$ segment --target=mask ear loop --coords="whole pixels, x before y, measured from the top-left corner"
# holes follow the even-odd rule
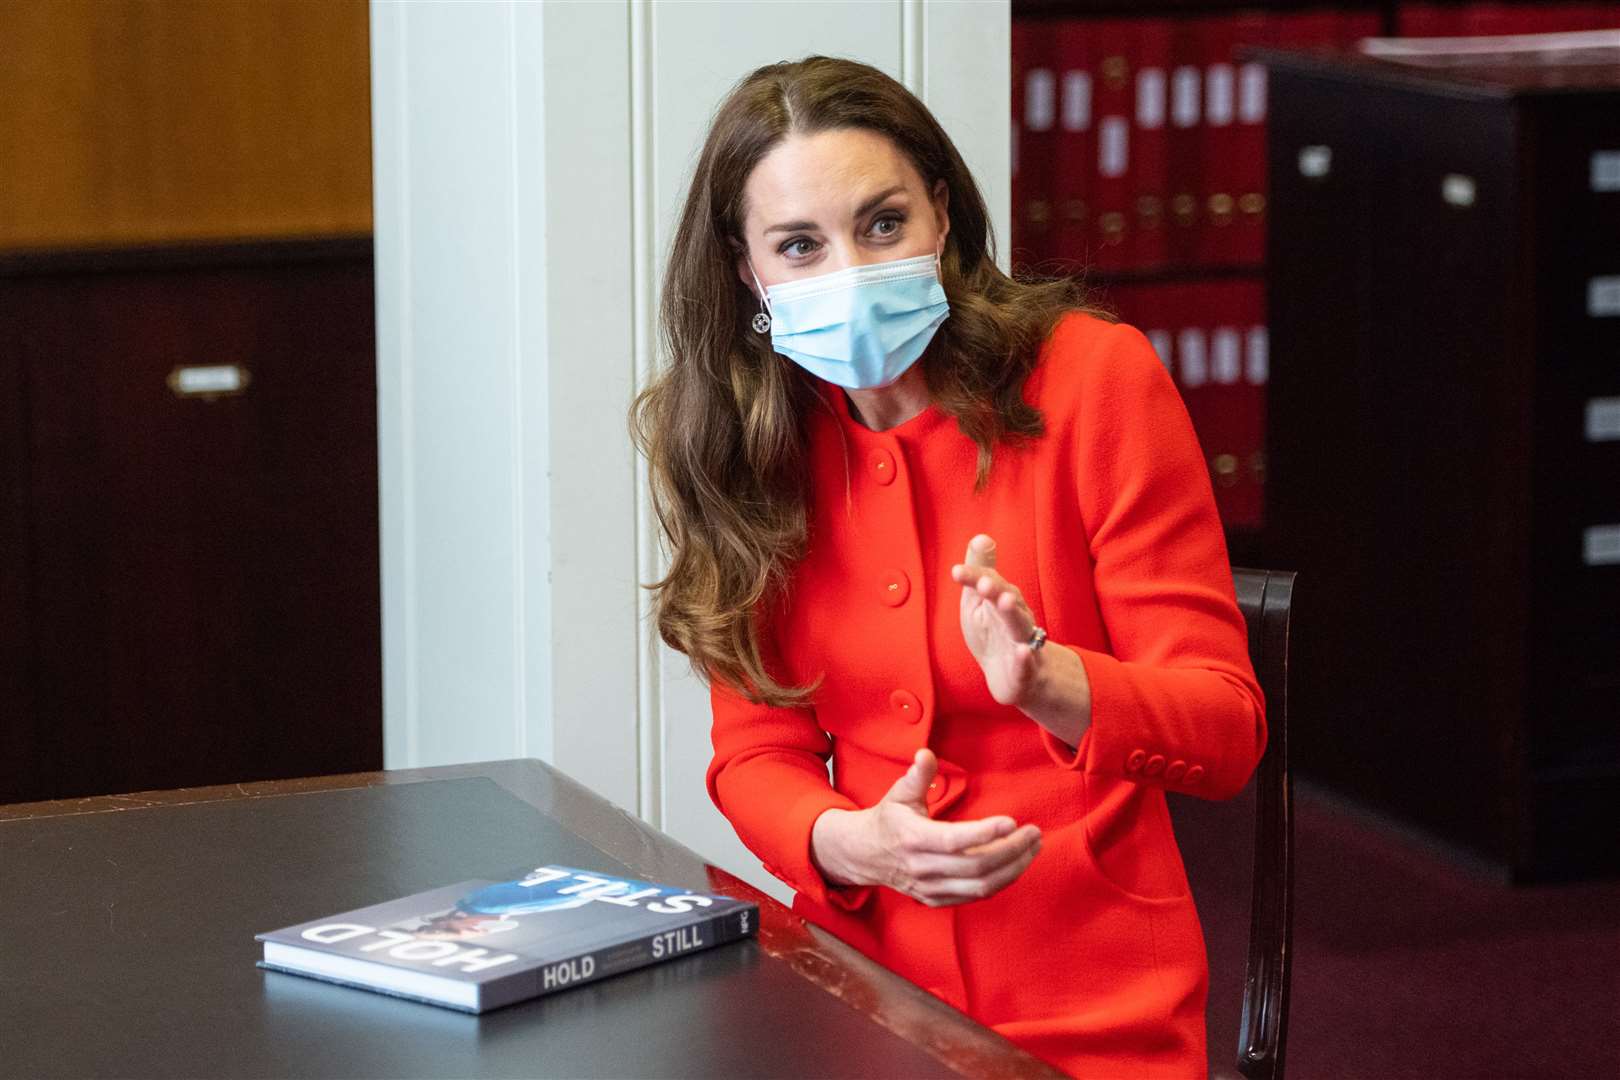
[[[772,320],[768,311],[770,306],[766,294],[766,290],[759,280],[749,258],[748,263],[751,275],[754,279],[761,304],[761,310],[753,316],[751,326],[757,333],[766,334],[770,332]]]

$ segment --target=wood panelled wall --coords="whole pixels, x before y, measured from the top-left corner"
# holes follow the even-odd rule
[[[359,233],[371,230],[369,47],[367,0],[3,0],[0,4],[0,210],[0,250],[162,243],[172,241]]]

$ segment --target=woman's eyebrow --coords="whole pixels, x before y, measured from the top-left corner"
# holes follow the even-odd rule
[[[904,185],[895,185],[869,199],[856,210],[853,217],[859,219],[891,196],[904,191]],[[767,235],[774,232],[787,232],[803,230],[814,230],[820,227],[813,222],[807,221],[796,221],[774,225],[764,230]]]

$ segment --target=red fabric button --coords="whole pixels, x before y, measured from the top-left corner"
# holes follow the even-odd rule
[[[1197,785],[1201,780],[1205,772],[1204,767],[1195,765],[1187,770],[1184,781],[1185,785],[1189,787]]]
[[[897,607],[905,603],[910,594],[910,582],[906,574],[898,569],[884,570],[880,578],[880,595],[882,602],[891,607]]]
[[[1165,768],[1165,758],[1161,755],[1155,754],[1148,758],[1143,768],[1144,775],[1151,776],[1157,775]]]
[[[893,456],[887,449],[876,449],[868,456],[868,463],[869,473],[878,484],[886,486],[892,484],[897,474],[896,462]]]
[[[906,690],[895,690],[890,695],[889,702],[892,710],[902,718],[911,723],[919,722],[922,718],[923,709],[920,701],[916,695]]]
[[[1166,768],[1165,777],[1167,781],[1174,782],[1179,781],[1186,772],[1187,768],[1185,761],[1178,760],[1173,762]]]
[[[927,808],[931,816],[946,811],[964,797],[968,784],[967,776],[961,768],[953,763],[942,758],[939,761],[939,772],[929,789],[926,801]]]
[[[1139,772],[1146,760],[1146,753],[1139,749],[1132,752],[1128,757],[1125,764],[1125,772],[1133,774]]]

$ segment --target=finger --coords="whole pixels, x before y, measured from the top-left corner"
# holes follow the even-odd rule
[[[1005,591],[1017,592],[1016,587],[992,567],[982,566],[970,563],[954,564],[951,569],[951,579],[993,602]]]
[[[960,855],[973,856],[997,847],[1026,845],[1039,841],[1043,835],[1040,827],[1031,823],[1027,823],[1006,836],[982,845],[977,845],[961,850]]]
[[[976,568],[977,578],[970,583],[977,593],[992,603],[999,601],[1002,595],[1011,594],[1021,598],[1021,593],[1014,585],[993,568]]]
[[[911,876],[918,881],[949,878],[982,878],[991,875],[1009,863],[1022,857],[1029,848],[1040,843],[1041,831],[1033,825],[1025,825],[999,840],[967,849],[958,854],[923,853],[913,856],[909,861],[907,869]]]
[[[1029,637],[1035,624],[1033,614],[1019,589],[994,570],[977,570],[968,566],[962,575],[952,574],[957,580],[991,605],[1010,637],[1020,641]],[[971,576],[975,572],[978,576],[975,581]]]
[[[1027,641],[1032,634],[1035,625],[1033,614],[1021,597],[1015,592],[1008,591],[1001,594],[995,603],[995,611],[1010,638],[1016,641]]]
[[[936,776],[938,767],[937,759],[932,751],[925,747],[916,751],[911,764],[880,801],[889,802],[899,802],[912,805],[925,805],[928,787]]]
[[[906,845],[913,851],[956,854],[966,849],[994,841],[1014,831],[1017,826],[1012,817],[996,816],[989,818],[963,822],[920,819],[914,823],[914,830]]]
[[[973,566],[993,568],[996,563],[996,545],[994,539],[987,534],[977,534],[970,540],[964,562]]]
[[[920,882],[914,887],[919,898],[930,904],[939,905],[969,902],[993,896],[1018,878],[1028,867],[1039,852],[1040,844],[1036,843],[1027,848],[1015,859],[1010,861],[991,874],[981,877],[969,877]]]

